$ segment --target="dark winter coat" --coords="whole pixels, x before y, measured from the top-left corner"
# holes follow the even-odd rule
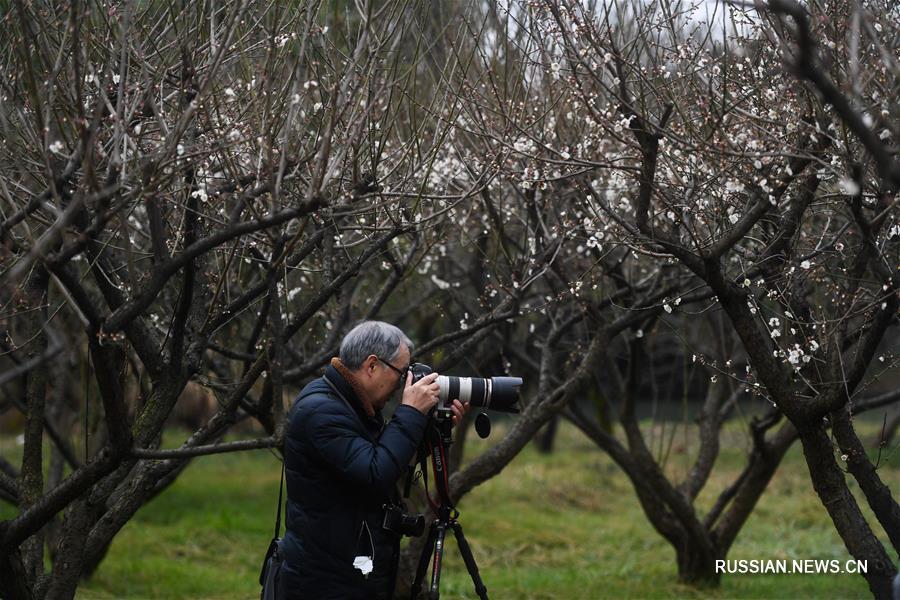
[[[339,599],[390,598],[399,557],[399,537],[383,528],[384,504],[397,499],[397,485],[423,438],[427,417],[414,408],[406,405],[398,406],[391,421],[386,424],[380,413],[361,401],[348,380],[333,366],[329,366],[324,376],[307,385],[292,408],[285,438],[285,462],[288,497],[286,505],[285,568],[282,572],[283,588],[289,598]],[[374,555],[374,570],[365,577],[353,564],[355,557]]]

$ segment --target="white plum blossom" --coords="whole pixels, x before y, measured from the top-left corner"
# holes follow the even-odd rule
[[[732,193],[744,192],[745,186],[741,182],[734,180],[727,180],[725,186],[727,192]]]
[[[449,289],[452,285],[450,283],[437,277],[436,275],[432,274],[430,279],[438,289],[443,290]]]
[[[851,196],[859,194],[861,189],[858,183],[852,179],[844,177],[839,181],[839,185],[843,193]]]
[[[811,357],[805,353],[799,344],[795,344],[793,348],[788,352],[788,361],[793,365],[798,366],[801,362],[804,364],[811,362]]]
[[[64,144],[60,140],[56,140],[51,144],[48,149],[52,152],[57,154],[61,154],[64,148]]]
[[[561,68],[559,62],[555,61],[550,65],[551,76],[552,74],[553,79],[558,80],[560,77],[560,72]]]
[[[526,154],[530,154],[536,152],[536,148],[533,141],[529,139],[525,139],[519,138],[513,145],[514,150],[520,153]]]

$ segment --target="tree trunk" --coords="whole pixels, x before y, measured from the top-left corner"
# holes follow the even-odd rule
[[[77,586],[81,578],[82,567],[85,555],[84,548],[88,532],[95,521],[89,499],[82,498],[73,503],[66,512],[64,530],[59,543],[53,569],[53,577],[46,595],[46,600],[69,599],[74,597]]]
[[[30,588],[27,583],[24,566],[21,559],[21,555],[18,549],[10,551],[0,550],[0,598],[7,600],[32,600],[33,596]]]
[[[47,377],[45,367],[39,367],[28,372],[26,386],[26,405],[24,444],[21,475],[21,501],[20,508],[23,512],[38,502],[44,491],[43,460],[43,425],[45,412]],[[38,358],[47,351],[47,337],[43,330],[47,315],[46,307],[48,278],[46,270],[37,265],[28,279],[26,289],[27,308],[31,309],[26,319],[26,361]],[[34,585],[44,573],[44,531],[40,530],[21,545],[25,578],[29,585]]]
[[[887,600],[892,599],[892,582],[896,569],[883,546],[870,528],[848,488],[842,471],[835,460],[833,446],[823,427],[820,425],[800,432],[804,453],[814,488],[830,516],[849,553],[857,560],[866,561],[867,571],[864,575],[875,598]]]
[[[891,491],[878,475],[876,467],[869,459],[864,448],[853,427],[846,407],[832,413],[832,430],[841,450],[847,457],[848,469],[858,483],[875,515],[887,534],[895,550],[900,554],[900,506],[892,496]]]
[[[718,557],[707,551],[703,544],[695,544],[687,541],[682,545],[676,547],[679,582],[698,587],[717,587],[720,583],[721,575],[716,572],[715,564]]]
[[[711,530],[711,534],[724,558],[761,497],[778,468],[787,450],[797,438],[797,431],[790,422],[786,422],[770,440],[761,439],[753,450],[748,464],[737,481],[720,495],[715,507],[708,513],[705,525]]]
[[[47,418],[61,432],[70,432],[74,430],[78,420],[79,400],[73,390],[58,383],[51,390]],[[53,489],[61,483],[65,476],[66,460],[62,450],[55,444],[51,446],[51,454],[46,485],[46,489]],[[46,527],[46,541],[49,551],[51,561],[55,560],[58,543],[62,534],[62,519],[54,518]],[[60,382],[66,381],[65,371],[61,361],[56,361],[51,367],[52,372],[51,381]]]
[[[538,437],[537,444],[538,451],[543,454],[552,454],[559,423],[559,415],[554,415],[547,424]]]
[[[112,500],[103,514],[99,515],[92,527],[92,534],[88,536],[82,561],[81,576],[86,579],[92,576],[105,558],[115,537],[127,521],[131,519],[138,510],[171,486],[191,462],[191,458],[174,461],[175,467],[165,472],[161,467],[156,467],[149,476],[143,471],[135,474],[118,485],[116,493],[127,495],[138,502],[124,510],[117,497]],[[131,484],[138,478],[146,478],[153,482],[151,492],[138,492]],[[122,513],[117,520],[118,526],[109,527],[109,518],[118,509]]]
[[[724,556],[705,525],[699,522],[686,496],[680,496],[683,500],[681,510],[677,506],[680,492],[664,481],[656,463],[645,453],[628,450],[610,434],[584,417],[576,405],[571,405],[570,412],[573,422],[604,451],[613,459],[626,475],[631,483],[647,519],[654,528],[676,551],[679,581],[690,585],[703,586],[719,586],[720,576],[715,569],[715,560]]]

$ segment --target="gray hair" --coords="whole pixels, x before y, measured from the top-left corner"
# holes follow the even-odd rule
[[[384,360],[392,362],[399,356],[401,345],[405,344],[411,353],[414,345],[410,340],[398,327],[382,321],[363,321],[346,334],[342,341],[339,354],[341,362],[349,369],[354,370],[359,368],[367,357],[373,354]]]

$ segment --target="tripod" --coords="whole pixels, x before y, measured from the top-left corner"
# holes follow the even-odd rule
[[[425,546],[420,557],[411,591],[411,598],[415,600],[419,595],[429,563],[433,557],[431,584],[428,599],[439,600],[439,588],[445,538],[448,528],[453,530],[459,550],[474,584],[476,593],[481,600],[488,600],[486,588],[480,576],[474,557],[458,520],[459,512],[453,505],[449,497],[447,451],[452,443],[451,429],[452,425],[449,410],[444,413],[440,411],[430,420],[426,437],[431,457],[433,474],[438,497],[436,502],[429,496],[429,501],[436,516],[431,524]]]

